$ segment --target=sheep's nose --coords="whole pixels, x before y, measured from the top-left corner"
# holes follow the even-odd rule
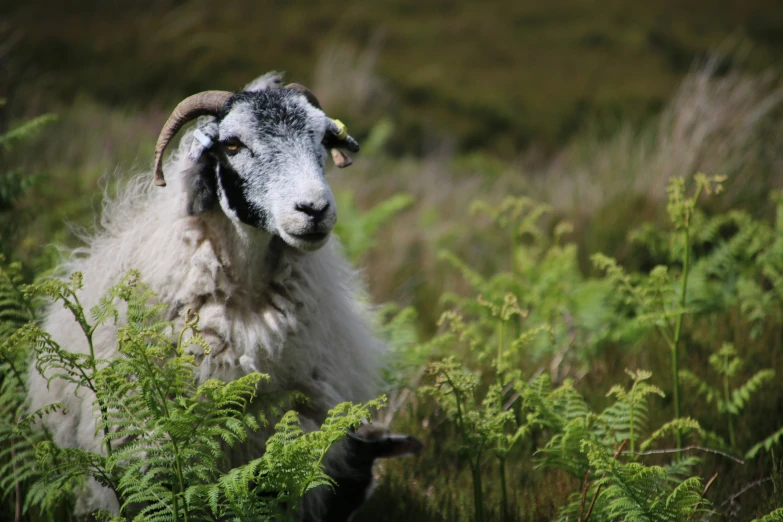
[[[300,202],[295,205],[296,210],[305,214],[315,223],[319,223],[323,218],[330,207],[330,203],[326,202],[321,204],[317,204],[313,202],[310,201],[306,202]]]

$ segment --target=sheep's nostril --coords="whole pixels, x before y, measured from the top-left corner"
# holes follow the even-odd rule
[[[297,203],[295,206],[295,210],[303,213],[310,217],[313,221],[320,222],[331,205],[327,202],[321,206],[319,206],[312,202],[304,202],[302,203]]]

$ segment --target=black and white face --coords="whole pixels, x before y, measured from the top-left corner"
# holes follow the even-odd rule
[[[219,204],[227,216],[282,238],[288,245],[305,252],[315,251],[325,244],[337,218],[335,199],[325,179],[326,148],[321,144],[330,121],[321,110],[310,104],[302,94],[284,88],[256,92],[241,92],[233,96],[227,104],[223,115],[205,127],[203,131],[215,142],[209,152],[216,160],[216,187]]]

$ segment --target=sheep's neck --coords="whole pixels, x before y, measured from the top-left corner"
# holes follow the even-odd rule
[[[220,255],[224,267],[233,279],[237,281],[247,281],[259,283],[272,279],[279,268],[283,257],[283,251],[282,240],[278,237],[248,225],[228,219],[225,215],[221,213],[209,217],[206,224],[211,230],[211,235],[219,245]]]

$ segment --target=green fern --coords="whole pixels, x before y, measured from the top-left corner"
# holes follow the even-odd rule
[[[20,263],[7,263],[5,257],[0,253],[0,340],[5,340],[18,328],[33,318],[33,303],[23,292],[23,282],[22,267]]]
[[[751,522],[783,522],[783,508],[779,508],[760,518],[755,519]]]
[[[0,492],[3,498],[12,497],[19,510],[24,500],[21,496],[39,476],[40,472],[35,465],[35,445],[47,438],[47,434],[35,426],[36,417],[27,414],[25,407],[30,344],[25,340],[20,328],[33,319],[34,301],[23,292],[22,269],[19,263],[6,264],[5,259],[0,255],[0,442]],[[45,508],[51,508],[53,504],[47,503]]]
[[[630,440],[640,440],[639,449],[645,451],[655,443],[674,436],[676,432],[699,432],[699,424],[690,419],[682,418],[661,426],[642,441],[648,432],[647,421],[648,397],[662,394],[660,389],[646,382],[651,376],[647,371],[628,372],[632,380],[631,388],[613,386],[607,395],[616,401],[601,413],[592,412],[580,394],[568,382],[553,390],[546,377],[540,377],[524,390],[523,397],[530,421],[551,433],[549,440],[537,454],[541,466],[560,469],[582,481],[582,491],[571,495],[570,502],[561,509],[559,520],[586,519],[593,515],[599,520],[684,520],[694,511],[704,509],[709,503],[703,499],[700,479],[691,476],[693,467],[699,462],[696,458],[680,459],[666,466],[648,466],[639,462],[633,446],[623,454],[623,449]]]
[[[35,420],[59,408],[55,404],[28,415],[12,415],[4,411],[0,434],[4,472],[11,470],[0,482],[4,492],[23,479],[31,482],[24,504],[26,510],[34,508],[51,511],[75,492],[86,477],[112,489],[120,500],[122,517],[151,522],[223,519],[228,516],[238,520],[292,520],[305,494],[314,488],[331,484],[323,469],[323,460],[329,448],[383,402],[375,401],[362,405],[341,404],[332,410],[320,430],[304,434],[293,411],[282,416],[262,458],[237,469],[227,470],[226,450],[246,441],[249,433],[270,421],[262,412],[280,413],[296,397],[273,395],[256,397],[264,374],[252,373],[227,383],[213,379],[197,386],[194,381],[195,359],[184,351],[189,344],[199,344],[206,350],[210,349],[198,332],[198,315],[190,314],[174,345],[171,341],[171,323],[158,321],[162,306],[147,304],[155,296],[132,271],[93,308],[89,320],[79,300],[82,276],[75,274],[69,281],[47,280],[28,287],[23,296],[45,295],[60,301],[72,312],[88,341],[89,353],[72,353],[59,346],[48,333],[32,322],[20,328],[4,344],[16,349],[30,345],[36,352],[36,368],[51,380],[65,380],[94,394],[97,413],[96,432],[102,434],[102,454],[75,448],[62,448],[50,441],[41,441],[32,429]],[[95,358],[91,339],[99,324],[120,317],[118,303],[127,309],[124,325],[117,330],[118,356],[108,361]],[[20,382],[14,404],[20,409],[24,401],[24,386]]]
[[[764,384],[772,380],[776,374],[773,369],[760,370],[738,386],[734,386],[732,382],[739,372],[744,362],[731,343],[725,343],[718,351],[710,356],[709,362],[716,375],[721,379],[721,387],[714,387],[698,377],[693,372],[685,370],[682,373],[683,381],[693,387],[698,395],[702,396],[708,404],[714,404],[719,415],[723,415],[726,419],[731,447],[737,449],[734,426],[734,418],[740,415],[750,400],[752,395],[756,394]]]
[[[335,232],[342,242],[348,259],[356,263],[367,253],[377,246],[380,229],[394,217],[413,203],[413,198],[406,194],[397,194],[377,204],[369,210],[360,212],[353,200],[353,195],[349,192],[342,192],[338,197],[341,217],[335,227]]]
[[[10,130],[0,135],[0,147],[11,148],[16,144],[32,137],[39,133],[43,128],[57,120],[57,116],[53,114],[44,114],[21,124]]]
[[[577,246],[565,240],[573,228],[566,222],[557,223],[550,234],[546,221],[551,219],[552,208],[525,197],[507,197],[497,206],[478,200],[471,205],[471,214],[488,216],[499,230],[497,236],[503,240],[502,249],[510,254],[508,261],[503,260],[501,265],[506,268],[485,276],[475,271],[467,262],[447,249],[439,253],[439,258],[458,271],[471,288],[473,296],[480,296],[481,300],[449,293],[442,295],[443,304],[457,308],[466,314],[483,318],[484,325],[495,327],[493,308],[501,307],[509,295],[513,296],[520,313],[507,322],[506,336],[510,338],[522,332],[522,322],[529,329],[543,328],[549,331],[550,336],[539,336],[530,340],[524,358],[540,360],[552,357],[554,350],[559,349],[571,360],[584,369],[586,360],[592,356],[609,333],[605,327],[613,315],[606,301],[612,289],[606,281],[585,279],[581,274]],[[491,251],[500,247],[496,244],[488,244],[484,247]],[[580,350],[568,350],[573,345],[581,346]],[[488,241],[497,242],[494,235],[489,235]],[[494,339],[487,344],[495,345]]]
[[[619,303],[630,309],[637,325],[650,328],[654,327],[669,346],[671,354],[673,402],[675,420],[681,417],[679,360],[684,316],[701,311],[696,306],[692,294],[693,279],[694,263],[692,252],[700,215],[697,211],[697,205],[701,194],[716,194],[722,192],[725,176],[708,176],[702,173],[693,176],[693,188],[688,195],[686,180],[680,177],[671,178],[667,187],[667,209],[673,228],[669,233],[667,253],[672,260],[680,260],[682,265],[678,280],[674,280],[669,272],[668,266],[660,265],[652,269],[648,275],[634,277],[625,272],[614,259],[598,254],[592,256],[593,264],[605,273],[617,290]],[[664,241],[653,241],[655,234],[648,229],[636,237],[659,248],[663,245]],[[677,446],[682,447],[681,437],[677,432]],[[715,236],[714,230],[705,234],[707,238]],[[733,245],[736,250],[742,247]]]
[[[5,165],[0,172],[0,255],[6,255],[13,258],[16,251],[20,235],[30,217],[30,211],[19,206],[18,201],[43,179],[40,174],[21,171],[10,166],[6,159],[7,153],[21,143],[31,138],[40,132],[44,128],[56,120],[56,116],[47,114],[22,123],[4,133],[0,133],[0,164]]]
[[[762,449],[769,451],[773,447],[783,442],[783,427],[778,430],[750,448],[746,453],[745,458],[751,459],[756,457]]]
[[[657,466],[646,466],[637,462],[622,463],[606,451],[605,447],[590,441],[584,441],[583,448],[594,474],[602,476],[595,483],[595,488],[601,488],[600,503],[596,503],[595,515],[598,520],[618,520],[656,522],[667,522],[675,520],[684,520],[707,509],[709,504],[702,496],[703,487],[699,478],[691,477],[673,487],[669,474],[665,468]]]

